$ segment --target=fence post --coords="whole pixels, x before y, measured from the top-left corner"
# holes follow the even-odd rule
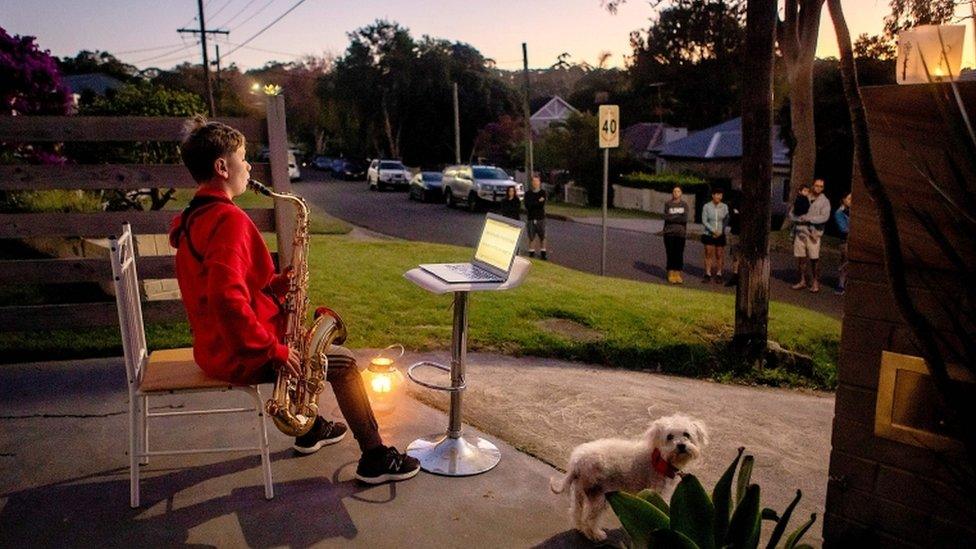
[[[268,96],[267,107],[268,141],[272,181],[270,182],[273,189],[278,192],[291,192],[291,188],[288,170],[288,146],[286,126],[284,96],[280,95]],[[292,247],[295,224],[295,215],[291,205],[275,199],[275,226],[280,269],[292,263]]]

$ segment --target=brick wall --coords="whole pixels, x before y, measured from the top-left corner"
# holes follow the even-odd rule
[[[967,458],[959,451],[938,454],[928,449],[875,436],[875,413],[882,350],[920,356],[909,331],[897,312],[883,264],[883,253],[875,208],[860,181],[856,179],[850,243],[851,270],[845,304],[824,531],[825,545],[835,547],[879,545],[885,547],[972,547],[976,541],[976,518],[945,464],[963,464]],[[864,90],[876,165],[894,204],[907,257],[905,269],[916,306],[951,342],[958,337],[942,304],[957,298],[960,278],[946,262],[910,208],[931,212],[942,229],[951,235],[960,228],[947,218],[941,199],[925,184],[916,167],[928,165],[938,179],[947,177],[945,160],[946,134],[928,86],[889,86]],[[976,83],[962,87],[967,105],[976,108]],[[970,265],[976,258],[965,257]]]

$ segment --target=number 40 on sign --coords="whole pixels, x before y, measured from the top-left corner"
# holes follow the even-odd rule
[[[619,127],[619,105],[601,105],[599,108],[599,148],[615,148],[619,147],[620,136]]]

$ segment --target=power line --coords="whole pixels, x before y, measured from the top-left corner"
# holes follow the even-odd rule
[[[118,51],[114,52],[114,55],[118,55],[143,52],[171,48],[182,45],[185,45],[185,42],[182,42],[178,44],[172,44],[160,46],[150,47],[131,50],[122,51]]]
[[[222,6],[213,13],[208,16],[209,17],[215,17],[227,7],[230,5],[233,0],[227,0]]]
[[[256,33],[244,41],[225,55],[224,57],[228,57],[243,47],[256,38],[286,16],[295,9],[305,2],[307,0],[299,0],[287,10]]]
[[[249,0],[245,6],[236,12],[231,18],[226,20],[217,26],[220,27],[227,27],[232,22],[242,15],[256,0]]]
[[[159,54],[146,58],[136,61],[132,64],[140,64],[162,58],[171,56],[175,53],[197,46],[200,42],[198,41],[191,44],[184,45],[175,49]]]
[[[276,1],[274,0],[270,0],[262,6],[250,16],[243,21],[239,23],[234,27],[230,30],[235,30],[248,22],[263,11],[268,7]]]
[[[279,55],[284,55],[292,57],[297,58],[305,57],[305,54],[295,54],[297,53],[279,51],[266,49],[234,43],[235,42],[226,41],[226,43],[232,46],[240,47],[245,49],[250,50]]]

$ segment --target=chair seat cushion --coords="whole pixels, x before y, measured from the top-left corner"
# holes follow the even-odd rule
[[[193,348],[182,348],[155,351],[150,354],[145,369],[140,387],[141,392],[161,392],[200,389],[215,389],[236,387],[234,383],[218,380],[207,376],[193,360]]]

